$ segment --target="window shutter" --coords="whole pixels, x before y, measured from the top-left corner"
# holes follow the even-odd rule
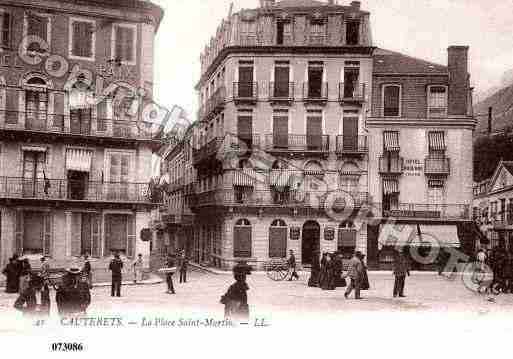
[[[134,61],[133,56],[134,36],[134,32],[132,28],[125,28],[124,47],[125,53],[124,60],[130,62]]]
[[[251,257],[252,248],[251,237],[251,226],[236,226],[234,229],[234,257],[247,258]]]
[[[47,213],[45,214],[44,215],[44,231],[43,246],[44,246],[43,250],[43,254],[46,256],[50,256],[51,254],[52,243],[53,217],[51,213]]]
[[[54,95],[54,105],[53,118],[51,124],[54,127],[61,129],[63,129],[64,125],[64,109],[65,95],[63,92],[59,92],[55,91],[53,95]]]
[[[42,16],[38,16],[34,14],[29,14],[27,19],[28,25],[27,34],[37,36],[43,39],[48,42],[50,40],[47,38],[48,32],[48,18]]]
[[[92,48],[93,44],[92,42],[93,28],[93,24],[92,24],[88,22],[84,22],[82,26],[83,26],[84,52],[84,57],[92,57]]]
[[[71,216],[71,231],[72,229],[71,238],[71,255],[77,257],[81,255],[81,214],[79,213],[72,213]]]
[[[23,252],[23,245],[24,223],[24,212],[21,210],[16,210],[15,218],[15,249],[17,254],[21,255]]]
[[[101,216],[97,214],[95,214],[91,216],[92,238],[92,246],[91,255],[94,257],[99,258],[101,255],[100,251],[101,241]]]
[[[269,258],[286,258],[287,236],[287,227],[271,227],[269,233]]]
[[[123,52],[124,38],[124,28],[117,26],[116,29],[115,50],[115,59],[118,60],[124,60]]]
[[[82,44],[81,31],[81,23],[79,22],[73,22],[73,27],[72,25],[73,30],[72,39],[72,54],[75,56],[82,56],[81,49]]]
[[[110,255],[110,249],[108,243],[112,240],[111,235],[111,225],[112,217],[106,214],[105,219],[105,229],[104,248],[103,255],[104,257]]]
[[[6,124],[18,124],[19,98],[19,90],[12,88],[6,88],[6,113],[5,120]]]
[[[0,29],[1,33],[0,44],[4,47],[10,47],[11,43],[12,26],[11,21],[11,16],[9,13],[5,12],[5,13],[0,14],[1,27]]]
[[[127,256],[132,259],[135,255],[135,244],[136,238],[135,231],[136,233],[135,225],[135,221],[134,216],[129,215],[128,217],[127,215]]]

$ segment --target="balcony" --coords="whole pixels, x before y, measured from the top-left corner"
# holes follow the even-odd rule
[[[306,103],[321,105],[325,104],[328,100],[328,83],[324,82],[320,84],[318,83],[313,83],[303,83],[303,101]]]
[[[265,135],[264,150],[269,152],[284,153],[328,154],[329,150],[329,135],[306,135],[284,134],[270,134]]]
[[[216,156],[223,143],[224,139],[220,137],[217,137],[208,142],[207,144],[198,149],[194,149],[192,155],[193,165],[197,165],[201,162],[209,160]]]
[[[282,83],[270,82],[269,87],[269,99],[271,104],[284,105],[290,105],[294,101],[295,83],[293,82],[286,83]]]
[[[336,152],[338,156],[351,155],[363,155],[368,153],[368,143],[366,135],[353,136],[349,136],[339,135],[337,137],[336,148]]]
[[[206,207],[263,207],[296,208],[310,208],[314,209],[325,210],[325,203],[328,193],[326,192],[308,192],[297,190],[284,191],[272,190],[255,190],[249,189],[240,191],[236,190],[227,189],[225,190],[215,190],[196,194],[192,206],[193,208]],[[367,203],[369,197],[367,193],[354,193],[354,206],[360,206]],[[333,207],[335,211],[342,211],[345,205],[342,201],[333,203]]]
[[[326,46],[327,44],[327,36],[324,34],[310,34],[308,37],[309,42],[309,46]]]
[[[426,175],[444,176],[448,176],[450,173],[450,160],[447,158],[433,158],[427,157],[425,161],[424,171]]]
[[[0,177],[0,199],[8,200],[17,199],[30,200],[88,202],[97,202],[144,203],[151,204],[151,199],[150,187],[148,183],[121,183],[94,181],[87,182],[62,179],[38,179],[34,180],[17,177]]]
[[[165,224],[167,224],[179,226],[181,225],[186,226],[192,226],[194,222],[195,216],[194,214],[174,213],[164,211],[161,216],[161,221]]]
[[[471,214],[470,206],[462,204],[421,204],[409,203],[407,204],[400,204],[395,208],[387,210],[383,209],[382,212],[384,217],[415,219],[427,219],[450,220],[470,220]],[[379,204],[380,208],[381,204]]]
[[[379,157],[379,173],[383,175],[402,175],[404,168],[404,159],[401,157]]]
[[[254,105],[258,100],[258,83],[254,82],[249,83],[235,82],[233,84],[233,97],[235,104],[240,105]]]
[[[198,113],[200,120],[209,120],[214,117],[218,114],[224,109],[226,100],[226,89],[224,86],[220,86],[212,95],[200,109]]]
[[[10,111],[0,110],[0,132],[2,137],[5,136],[23,141],[27,139],[54,140],[57,138],[70,137],[81,142],[86,142],[90,143],[101,141],[109,144],[124,143],[138,141],[148,141],[159,145],[161,141],[156,138],[155,130],[150,123],[139,121],[128,121],[116,119],[110,119],[90,117],[82,119],[82,121],[73,121],[69,116],[65,116],[61,114],[49,114],[45,112],[36,112]]]
[[[342,104],[361,104],[365,102],[365,97],[366,87],[364,83],[349,83],[345,82],[339,84],[339,102]]]

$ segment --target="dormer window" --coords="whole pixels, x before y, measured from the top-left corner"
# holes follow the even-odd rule
[[[277,45],[286,45],[291,43],[292,39],[292,24],[290,20],[286,19],[278,19],[276,23],[276,30],[277,28],[276,37],[276,41]]]
[[[256,45],[256,21],[252,20],[243,20],[245,21],[241,21],[241,46],[252,46]]]
[[[359,44],[360,36],[359,37],[360,29],[360,21],[356,20],[349,20],[346,24],[346,44],[349,45],[357,45]]]
[[[445,86],[433,85],[428,87],[428,118],[445,117],[447,114],[447,87]]]
[[[383,88],[383,117],[400,117],[401,113],[401,85],[385,85]]]

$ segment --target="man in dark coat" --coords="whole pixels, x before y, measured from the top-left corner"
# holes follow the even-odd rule
[[[310,277],[308,281],[308,286],[312,287],[316,287],[319,286],[320,265],[319,252],[315,251],[312,255],[312,259],[311,272]]]
[[[16,259],[13,257],[9,259],[9,262],[3,270],[2,272],[6,277],[6,293],[18,293],[19,289],[19,267]]]
[[[122,274],[123,263],[118,253],[116,253],[111,261],[109,265],[109,269],[112,273],[111,296],[115,296],[119,297],[121,296]]]
[[[173,279],[172,277],[174,273],[172,271],[168,271],[166,274],[166,281],[168,289],[167,288],[167,293],[170,294],[175,294],[174,286],[173,283]],[[171,254],[168,254],[168,257],[166,262],[166,266],[169,270],[169,268],[173,268],[175,265],[173,258]]]
[[[39,315],[48,316],[50,311],[50,298],[48,286],[46,285],[43,277],[31,274],[27,286],[20,294],[13,306],[27,315]]]
[[[188,265],[188,260],[186,256],[185,251],[182,250],[179,260],[180,281],[180,283],[186,283],[186,277]]]
[[[405,281],[406,275],[410,276],[409,268],[406,257],[403,252],[397,252],[394,259],[393,271],[395,278],[394,288],[393,293],[393,297],[405,297],[404,292]]]
[[[62,315],[78,314],[85,313],[91,301],[89,284],[86,277],[83,274],[79,268],[74,268],[74,267],[67,270],[67,272],[64,276],[61,285],[57,288],[56,299],[59,314]]]
[[[225,305],[225,318],[230,319],[241,320],[247,321],[249,318],[249,308],[247,298],[247,291],[250,289],[246,282],[247,275],[251,274],[251,267],[244,262],[241,262],[234,266],[233,270],[234,278],[236,282],[230,286],[228,290],[221,298],[221,303]]]
[[[287,261],[289,269],[290,272],[291,270],[291,275],[289,281],[291,281],[294,279],[299,280],[299,276],[296,271],[296,259],[293,250],[290,250],[289,253],[289,257]]]
[[[84,256],[84,264],[82,270],[83,275],[85,276],[90,289],[92,289],[93,285],[92,280],[92,269],[89,258],[89,255],[86,253]]]

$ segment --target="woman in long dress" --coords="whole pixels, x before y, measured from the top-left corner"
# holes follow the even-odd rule
[[[331,255],[328,253],[326,253],[326,258],[321,268],[322,276],[321,285],[321,289],[326,290],[330,290],[334,289],[334,285],[333,278],[334,280],[333,271],[333,262],[331,259]]]
[[[19,289],[19,267],[17,262],[16,264],[16,259],[13,257],[9,259],[9,262],[3,270],[2,272],[6,277],[6,293],[18,293]]]

